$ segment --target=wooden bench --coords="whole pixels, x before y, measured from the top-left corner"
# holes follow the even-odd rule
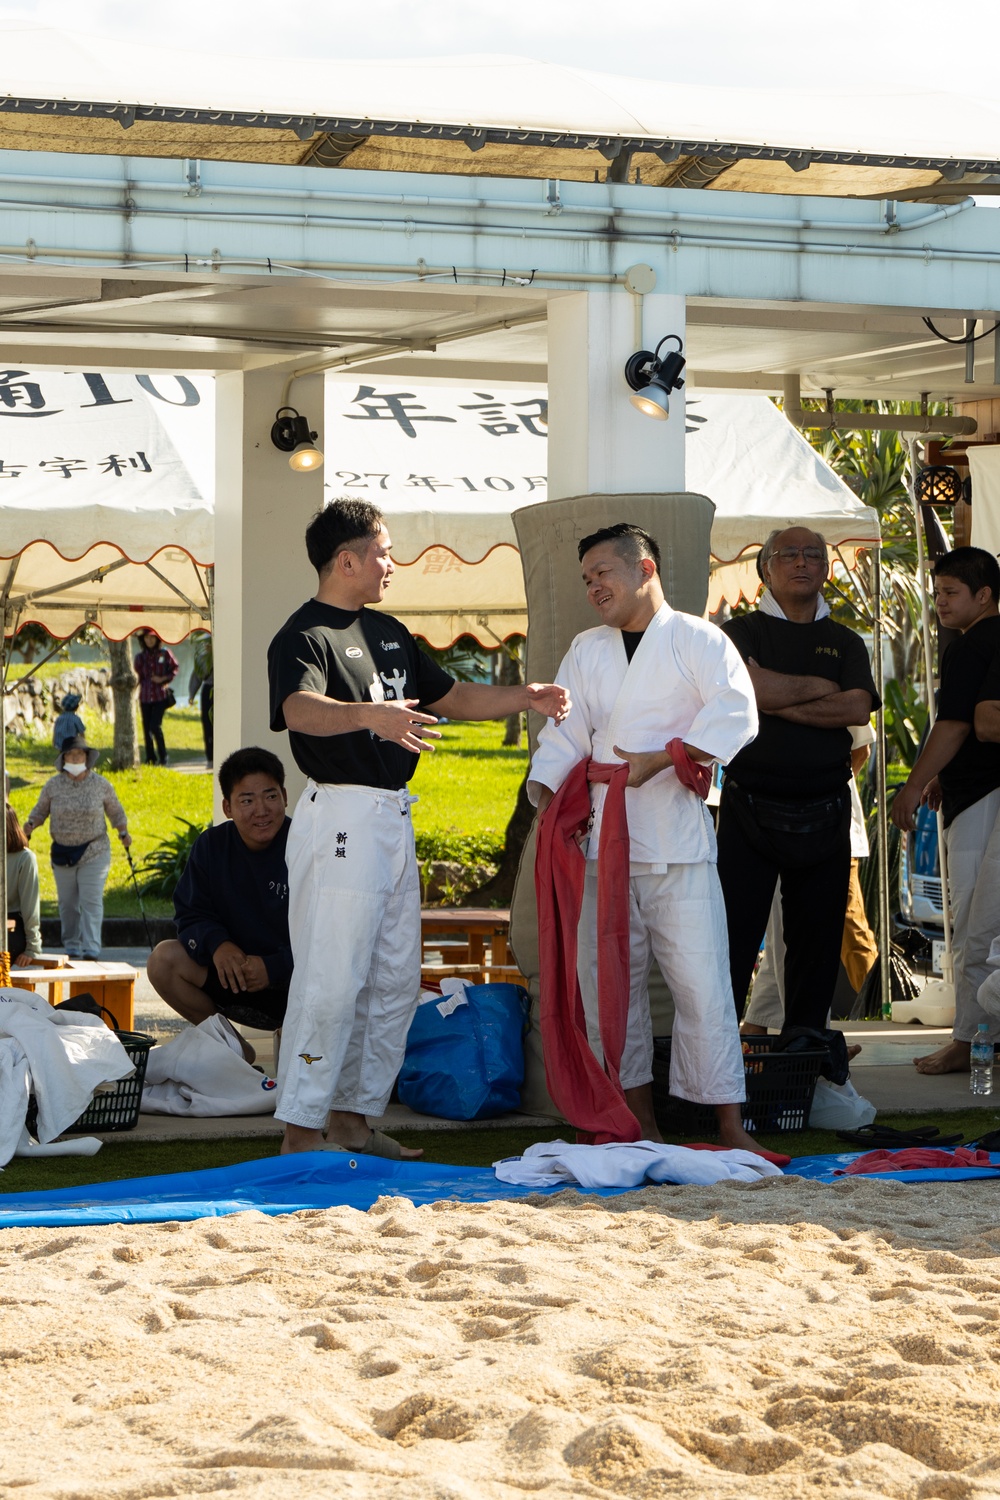
[[[51,956],[43,955],[39,966],[22,967],[12,966],[11,979],[12,987],[43,992],[51,1005],[58,1004],[62,999],[88,993],[113,1016],[119,1029],[131,1032],[134,1028],[134,993],[137,971],[125,963],[82,960],[67,960],[60,966],[51,966],[46,960]],[[64,988],[69,991],[64,997]]]

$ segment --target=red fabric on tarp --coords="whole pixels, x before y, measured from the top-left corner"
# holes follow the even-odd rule
[[[989,1167],[993,1165],[989,1152],[961,1147],[951,1150],[913,1147],[893,1150],[878,1150],[866,1153],[847,1165],[844,1171],[848,1174],[914,1170],[930,1168],[973,1167]]]
[[[773,1164],[781,1168],[787,1167],[793,1159],[786,1154],[772,1152],[756,1146],[753,1154],[759,1155]],[[733,1148],[717,1144],[705,1143],[685,1143],[687,1149],[699,1151],[722,1152]]]
[[[670,753],[678,780],[686,787],[694,792],[703,800],[707,799],[712,782],[712,771],[710,765],[696,761],[690,756],[682,739],[677,736],[666,744],[666,749]]]
[[[535,879],[539,930],[540,1024],[547,1085],[554,1103],[578,1131],[579,1140],[596,1144],[638,1141],[642,1130],[626,1103],[618,1072],[626,1033],[630,980],[629,939],[629,836],[624,802],[629,765],[581,761],[571,772],[540,819],[536,852]],[[589,1043],[577,972],[577,934],[583,895],[586,862],[576,837],[586,827],[590,813],[588,781],[607,782],[608,790],[603,809],[598,865],[598,979],[600,1032],[605,1061],[603,1069]]]

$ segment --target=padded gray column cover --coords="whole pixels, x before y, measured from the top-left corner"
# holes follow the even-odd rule
[[[592,495],[545,502],[515,511],[513,518],[519,544],[528,609],[526,681],[553,681],[559,665],[575,635],[600,623],[585,596],[577,553],[578,540],[603,527],[625,521],[638,525],[656,538],[662,553],[661,576],[667,601],[676,609],[703,616],[707,600],[711,527],[715,506],[706,496],[685,493],[602,496]],[[535,834],[533,828],[521,858],[511,909],[511,941],[518,966],[528,980],[533,1000],[531,1029],[526,1042],[526,1075],[521,1108],[531,1114],[557,1114],[545,1088],[538,1023],[538,951],[534,877]],[[650,986],[655,1034],[668,1034],[671,1028],[672,1008],[669,995],[655,971]],[[542,720],[530,714],[529,727],[532,751]]]

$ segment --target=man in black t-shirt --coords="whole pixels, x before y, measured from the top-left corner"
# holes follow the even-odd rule
[[[388,1156],[420,1156],[368,1127],[367,1118],[383,1115],[402,1059],[420,984],[420,895],[407,786],[423,751],[433,750],[437,714],[456,720],[499,718],[530,708],[559,720],[569,711],[568,693],[554,684],[502,687],[457,682],[423,653],[402,622],[364,607],[382,601],[392,575],[391,541],[380,511],[366,501],[338,500],[316,515],[305,533],[308,555],[319,576],[318,592],[278,631],[268,651],[272,730],[288,729],[292,754],[310,781],[297,804],[288,841],[289,920],[294,966],[282,1041],[275,1115],[286,1124],[283,1152],[324,1149],[324,1126],[331,1148]]]
[[[981,741],[972,727],[978,723],[977,705],[991,689],[988,679],[1000,648],[1000,567],[990,552],[965,546],[946,554],[934,567],[935,607],[941,624],[962,633],[947,648],[942,659],[936,721],[906,782],[897,792],[892,809],[893,822],[903,831],[913,827],[917,807],[923,802],[942,812],[945,830],[955,969],[956,1014],[952,1042],[914,1062],[919,1071],[929,1074],[969,1071],[970,1044],[981,1021],[994,1023],[977,1001],[977,991],[988,975],[987,958],[992,939],[1000,929],[997,911],[996,861],[987,858],[988,845],[1000,811],[1000,745]]]
[[[748,665],[760,715],[759,736],[729,762],[723,786],[718,824],[718,871],[726,902],[732,986],[738,1013],[742,1012],[778,879],[781,883],[785,963],[786,1027],[826,1025],[839,968],[850,872],[851,725],[865,724],[878,700],[865,647],[858,634],[831,620],[821,590],[829,569],[824,539],[803,526],[772,533],[761,550],[759,570],[766,587],[756,611],[733,619],[723,627]]]

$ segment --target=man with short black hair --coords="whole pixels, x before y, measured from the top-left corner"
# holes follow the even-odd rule
[[[934,603],[941,625],[961,633],[946,649],[941,662],[936,721],[905,784],[896,792],[890,815],[901,830],[912,829],[919,804],[941,809],[945,830],[955,965],[956,1013],[952,1040],[932,1053],[914,1060],[918,1071],[928,1074],[968,1071],[971,1044],[980,1022],[989,1021],[995,1039],[1000,1038],[1000,1025],[978,1003],[977,992],[987,977],[990,945],[998,930],[997,850],[990,858],[990,843],[1000,812],[1000,745],[977,738],[983,704],[989,699],[991,670],[1000,650],[1000,567],[993,555],[978,547],[960,547],[944,555],[934,566]]]
[[[771,533],[762,547],[759,570],[766,586],[755,611],[733,618],[722,627],[748,666],[760,715],[759,735],[728,764],[718,811],[719,874],[726,902],[731,978],[737,1013],[741,1016],[779,878],[785,935],[785,1027],[825,1028],[838,975],[850,876],[850,797],[852,726],[867,724],[878,699],[865,646],[857,633],[832,621],[822,591],[829,565],[825,540],[809,528],[793,527]]]
[[[288,933],[288,887],[285,850],[289,827],[284,767],[276,755],[260,747],[246,747],[231,754],[218,770],[226,822],[205,830],[196,841],[174,895],[177,938],[159,943],[148,958],[147,973],[154,990],[183,1018],[195,1025],[219,1012],[233,1022],[262,1030],[278,1030],[282,1025],[293,966]],[[241,1038],[246,1060],[254,1061],[254,1050]]]
[[[286,1123],[284,1152],[334,1148],[393,1157],[418,1155],[370,1127],[367,1119],[383,1115],[402,1060],[420,981],[420,892],[407,787],[422,752],[432,750],[438,714],[455,721],[500,718],[529,708],[559,718],[567,711],[567,694],[555,684],[497,687],[456,681],[423,652],[403,623],[366,606],[381,602],[392,577],[391,541],[380,510],[366,501],[336,500],[314,518],[306,532],[307,553],[318,574],[317,592],[279,630],[268,651],[272,730],[288,730],[292,755],[310,780],[296,807],[288,843],[290,933],[295,963],[281,1053],[276,1117]]]

